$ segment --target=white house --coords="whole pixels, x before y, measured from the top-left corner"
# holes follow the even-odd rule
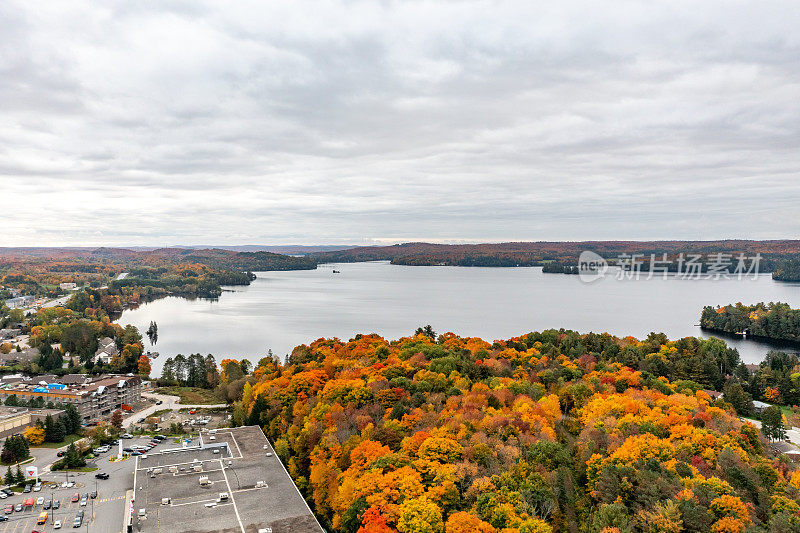
[[[98,348],[93,359],[95,364],[101,363],[109,365],[114,356],[120,353],[114,340],[108,337],[99,340],[98,344],[99,344]]]

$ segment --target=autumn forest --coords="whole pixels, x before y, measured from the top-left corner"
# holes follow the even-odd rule
[[[723,341],[689,338],[672,341],[653,333],[646,340],[551,330],[492,343],[421,328],[415,335],[391,341],[376,335],[360,335],[348,342],[325,338],[296,348],[285,364],[266,357],[258,363],[234,406],[234,424],[261,424],[324,526],[345,533],[399,532],[460,533],[580,531],[597,532],[800,531],[800,474],[792,463],[772,452],[771,443],[754,424],[736,415],[751,406],[747,371]],[[725,386],[736,405],[708,394]]]

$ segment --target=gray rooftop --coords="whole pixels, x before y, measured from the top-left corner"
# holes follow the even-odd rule
[[[322,533],[323,531],[261,430],[256,426],[204,431],[199,443],[194,442],[187,448],[179,448],[137,458],[133,531],[182,533],[209,532],[256,533],[261,529],[271,528],[272,533]],[[231,498],[226,502],[217,502],[220,492],[227,492]],[[209,485],[200,486],[200,477],[208,477]],[[143,507],[146,511],[146,518],[140,519],[137,514]],[[170,498],[169,504],[163,505],[162,498]]]

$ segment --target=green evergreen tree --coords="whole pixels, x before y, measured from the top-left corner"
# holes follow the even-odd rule
[[[783,440],[786,436],[786,431],[783,422],[783,416],[779,407],[773,405],[766,408],[761,414],[762,432],[769,440]]]
[[[6,473],[4,477],[4,481],[6,485],[12,485],[14,484],[16,479],[14,474],[11,470],[10,466],[9,466]]]
[[[54,424],[52,434],[52,438],[53,438],[52,442],[56,442],[56,443],[64,441],[66,437],[67,433],[63,423],[59,418]]]
[[[68,434],[72,434],[77,433],[80,429],[82,420],[80,415],[74,405],[68,403],[65,408],[65,413],[63,417],[64,426]]]
[[[25,476],[21,469],[21,468],[18,464],[17,466],[15,475],[15,479],[16,483],[21,484],[25,483]]]
[[[53,440],[53,433],[54,421],[52,415],[48,414],[45,419],[44,423],[45,437],[45,442],[57,442]]]

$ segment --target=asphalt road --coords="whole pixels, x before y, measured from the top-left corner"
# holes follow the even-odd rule
[[[786,429],[787,440],[796,447],[800,446],[800,429],[792,427]],[[754,424],[757,428],[761,429],[761,421],[753,419],[747,418],[746,420]]]
[[[117,447],[112,447],[111,451],[103,454],[87,466],[97,466],[98,471],[83,473],[48,472],[39,476],[45,482],[50,481],[60,483],[68,480],[77,483],[74,488],[43,488],[41,492],[16,495],[0,501],[0,514],[4,505],[20,503],[29,497],[44,497],[45,501],[53,497],[61,502],[60,510],[50,510],[47,525],[37,527],[36,522],[42,506],[36,505],[31,509],[10,514],[8,522],[0,522],[0,533],[26,533],[35,530],[49,533],[55,531],[53,524],[55,520],[62,520],[62,530],[73,530],[73,523],[76,513],[80,509],[79,502],[71,502],[72,495],[77,492],[81,494],[98,490],[97,499],[89,499],[87,505],[84,509],[85,517],[82,525],[78,532],[85,531],[89,533],[122,533],[126,491],[133,489],[133,470],[135,466],[135,457],[118,462],[112,462],[108,459],[116,455]],[[38,448],[31,451],[38,457],[34,464],[45,464],[48,451],[55,457],[56,450]],[[125,447],[138,443],[143,444],[149,441],[148,437],[122,440]],[[177,447],[175,443],[168,440],[154,448],[154,450]],[[97,472],[107,472],[111,477],[107,480],[99,480],[94,477]]]

